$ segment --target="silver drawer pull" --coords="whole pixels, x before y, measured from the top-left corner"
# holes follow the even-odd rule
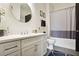
[[[10,49],[18,47],[16,46],[18,45],[5,49],[5,51]]]
[[[3,56],[7,56],[13,53],[17,52],[18,51],[13,51],[15,52],[12,52],[8,54],[7,54]]]

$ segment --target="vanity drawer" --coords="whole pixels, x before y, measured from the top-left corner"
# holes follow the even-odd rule
[[[22,40],[22,47],[23,47],[31,43],[35,42],[40,41],[41,38],[39,37],[32,37],[34,38],[30,38]]]
[[[18,51],[19,50],[18,47],[17,47],[7,50],[4,51],[4,55],[8,55]]]
[[[3,46],[3,51],[4,55],[8,55],[17,51],[20,50],[20,41],[15,41],[13,42],[4,43]]]
[[[15,51],[14,52],[4,55],[6,56],[20,56],[20,51]]]
[[[40,40],[37,40],[30,42],[26,40],[22,40],[22,48],[26,47],[28,45],[36,43],[36,42],[40,42]],[[30,38],[30,40],[31,40],[31,39]]]
[[[15,41],[6,43],[3,44],[4,50],[8,50],[16,47],[20,47],[20,41]]]

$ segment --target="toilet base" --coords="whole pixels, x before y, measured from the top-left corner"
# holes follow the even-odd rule
[[[48,46],[47,49],[52,50],[53,50],[53,46]]]

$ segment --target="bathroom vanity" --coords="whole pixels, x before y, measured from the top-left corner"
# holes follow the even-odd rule
[[[35,34],[29,34],[25,35],[27,34],[23,35],[11,35],[0,37],[0,56],[40,56],[44,55],[47,51],[47,49],[46,38],[47,38],[45,33],[37,33]]]

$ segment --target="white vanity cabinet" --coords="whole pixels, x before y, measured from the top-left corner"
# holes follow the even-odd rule
[[[34,37],[30,38],[22,40],[22,56],[40,56],[41,54],[41,41],[40,37]]]
[[[41,33],[41,35],[27,36],[22,37],[24,36],[20,36],[16,35],[16,36],[11,35],[13,36],[8,36],[0,38],[1,39],[0,44],[0,56],[40,56],[44,55],[47,51],[46,38],[47,40],[46,35],[42,35]],[[13,38],[14,37],[16,38]],[[11,38],[12,38],[12,39],[11,40]],[[10,41],[9,42],[9,40],[10,40]]]
[[[20,54],[20,41],[12,41],[14,42],[9,42],[0,44],[0,55],[5,56],[19,56]]]

